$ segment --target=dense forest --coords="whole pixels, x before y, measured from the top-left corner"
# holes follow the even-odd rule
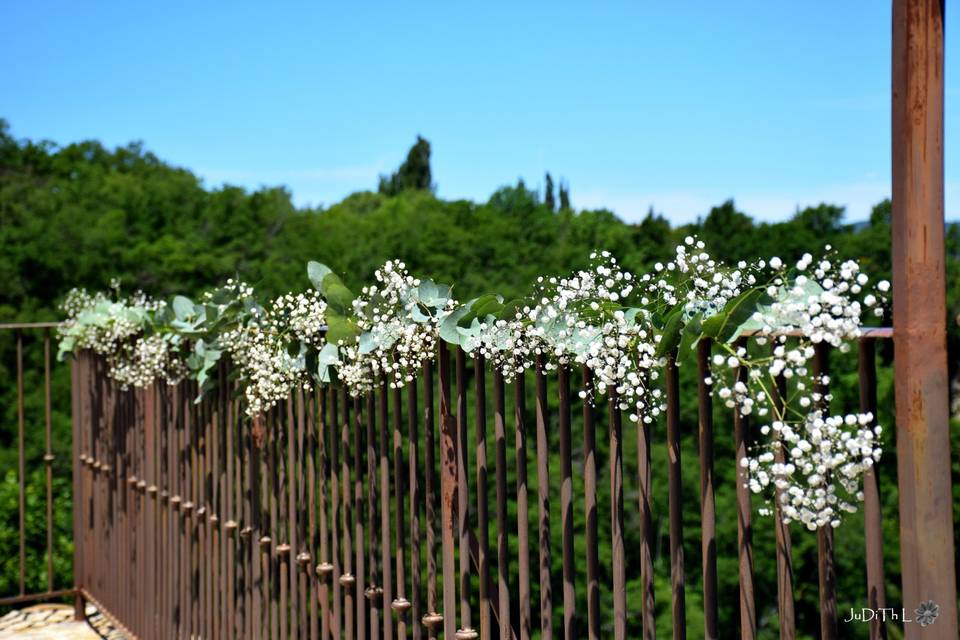
[[[58,317],[56,304],[71,287],[106,289],[115,277],[125,291],[141,289],[157,297],[197,293],[234,275],[251,282],[263,297],[310,286],[304,272],[307,260],[324,261],[357,290],[386,259],[402,258],[414,274],[457,285],[453,294],[462,300],[487,292],[518,296],[540,275],[562,274],[586,265],[591,250],[609,249],[625,267],[639,274],[666,257],[685,235],[698,234],[714,256],[728,261],[775,255],[789,261],[832,244],[842,256],[856,258],[873,277],[890,278],[890,201],[878,202],[867,221],[846,221],[843,207],[825,203],[800,209],[783,222],[759,222],[737,209],[733,200],[717,204],[694,224],[673,228],[665,212],[650,211],[640,222],[626,223],[610,210],[574,210],[568,185],[545,175],[543,189],[529,188],[523,180],[495,191],[486,202],[439,199],[435,194],[428,141],[418,138],[402,166],[370,188],[324,208],[297,208],[283,186],[250,191],[234,186],[210,188],[189,170],[173,166],[136,143],[110,150],[94,140],[65,145],[17,139],[6,122],[0,122],[0,322],[52,320]],[[684,477],[689,637],[699,637],[699,526],[695,386],[685,370],[683,384]],[[0,334],[0,522],[16,520],[16,444],[17,422],[14,338],[10,331]],[[733,485],[728,482],[717,487],[722,629],[737,623],[737,596]],[[44,444],[42,353],[32,335],[26,336],[26,396],[28,469],[41,469]],[[863,604],[862,519],[854,516],[837,534],[840,610]],[[881,464],[889,602],[899,602],[897,547],[895,460],[889,455]],[[55,464],[57,478],[69,475],[69,372],[60,364],[53,370]],[[960,356],[960,332],[954,319],[960,309],[960,227],[949,225],[946,239],[951,364]],[[45,587],[41,471],[30,476],[29,502],[36,508],[27,525],[31,539],[29,587]],[[796,535],[795,552],[809,573],[798,574],[798,620],[809,629],[816,619],[816,577],[808,571],[816,552],[815,536]],[[57,584],[69,584],[69,484],[57,481]],[[762,518],[756,532],[757,583],[760,594],[775,591],[773,524]],[[670,625],[666,518],[658,518],[658,624]],[[0,594],[16,590],[16,529],[0,525]],[[837,358],[837,403],[855,403],[856,366],[853,358]],[[891,348],[880,348],[882,424],[892,427]],[[730,477],[732,470],[731,432],[718,417],[717,476]],[[776,603],[765,597],[760,619],[764,637],[775,637]],[[637,602],[640,579],[628,571],[628,602]],[[628,531],[636,531],[636,513],[628,513]],[[638,624],[637,607],[631,606],[631,630]],[[886,446],[893,447],[893,428],[886,429]],[[866,634],[865,624],[850,633]]]

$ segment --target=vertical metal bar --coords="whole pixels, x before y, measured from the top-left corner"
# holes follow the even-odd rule
[[[364,596],[367,586],[367,577],[365,535],[365,515],[361,510],[365,500],[364,491],[364,457],[367,452],[363,446],[364,420],[361,399],[358,395],[353,401],[354,411],[354,498],[357,510],[354,520],[355,534],[355,564],[356,582],[355,586],[356,602],[356,634],[358,638],[366,638],[368,634],[367,621],[368,602]]]
[[[614,637],[619,640],[625,640],[627,631],[626,624],[626,568],[624,534],[624,510],[622,417],[619,397],[615,386],[611,385],[607,388],[610,470],[611,514],[611,538],[612,554],[614,617]]]
[[[327,411],[329,403],[330,386],[318,390],[319,444],[319,472],[320,478],[319,491],[319,553],[320,561],[317,565],[316,571],[319,582],[320,614],[320,635],[323,640],[327,640],[331,637],[330,600],[331,589],[330,580],[334,565],[330,561],[328,511],[328,490],[331,465],[327,453],[327,447],[330,441],[330,423]],[[368,411],[371,421],[373,413]]]
[[[599,640],[600,623],[599,594],[598,524],[596,446],[595,424],[592,405],[589,398],[583,401],[582,409],[584,433],[584,485],[585,499],[584,503],[586,523],[585,530],[587,578],[588,637],[592,640]],[[592,398],[593,386],[593,374],[585,365],[582,369],[583,388]]]
[[[227,600],[226,634],[236,636],[237,607],[236,586],[237,523],[236,518],[236,479],[235,475],[236,463],[235,457],[236,441],[234,405],[231,399],[234,389],[232,383],[228,382],[224,398],[225,402],[224,414],[225,418],[224,424],[226,445],[225,461],[226,497],[223,516],[226,520],[223,526],[226,542],[225,546],[226,586],[226,591],[224,595]]]
[[[421,620],[428,629],[428,638],[436,638],[438,625],[442,624],[443,616],[437,612],[436,585],[436,522],[435,473],[436,468],[434,422],[433,367],[429,360],[425,360],[423,364],[424,422],[425,468],[425,501],[427,556],[427,612]]]
[[[734,409],[734,441],[736,453],[738,540],[740,615],[741,640],[755,640],[757,633],[753,570],[752,527],[752,510],[750,492],[748,486],[748,470],[739,463],[747,454],[747,435],[749,428],[747,418],[741,414],[739,406]],[[748,372],[744,365],[737,368],[737,379],[746,385]],[[737,343],[737,347],[745,346],[745,342],[741,340]]]
[[[477,480],[477,506],[478,540],[477,563],[479,582],[479,608],[478,612],[480,637],[489,640],[492,636],[491,602],[488,586],[490,579],[490,566],[488,494],[488,469],[486,445],[487,420],[486,415],[486,380],[485,361],[482,355],[477,354],[474,361],[475,403],[475,429]]]
[[[46,478],[46,497],[47,517],[46,538],[47,560],[47,587],[48,591],[53,591],[53,503],[52,488],[53,474],[52,465],[55,458],[52,449],[52,421],[50,351],[50,330],[46,329],[44,333],[44,400],[45,422],[45,453],[44,457]]]
[[[338,418],[338,408],[337,393],[335,389],[329,388],[329,404],[330,414],[329,425],[330,429],[328,442],[331,446],[331,455],[330,466],[332,478],[330,486],[332,503],[330,520],[331,534],[331,553],[333,568],[332,574],[333,598],[333,617],[331,625],[331,632],[334,638],[341,637],[342,604],[340,579],[341,575],[340,541],[341,535],[339,522],[340,516],[340,481],[338,469],[340,465],[339,452],[339,440],[337,432]]]
[[[385,640],[392,640],[394,628],[392,612],[389,607],[393,600],[393,563],[391,555],[390,495],[389,469],[388,414],[388,384],[385,378],[381,382],[379,401],[380,487],[380,508],[381,576],[383,593],[382,597],[383,625],[383,632]]]
[[[561,470],[561,501],[563,572],[563,618],[564,622],[563,633],[564,640],[573,640],[576,634],[574,623],[576,597],[575,592],[575,582],[573,512],[573,499],[571,421],[569,367],[563,363],[558,371],[559,422]]]
[[[833,532],[831,526],[828,524],[817,529],[820,620],[821,636],[822,640],[835,640],[838,636],[838,625],[836,591],[836,581]],[[829,355],[826,343],[817,343],[815,347],[813,370],[815,380],[814,389],[820,396],[818,403],[825,413],[829,415],[828,387],[824,380],[829,373]]]
[[[880,504],[878,470],[874,464],[864,475],[864,529],[866,550],[867,600],[866,606],[875,610],[886,609],[886,601],[882,544],[881,510]],[[877,384],[874,339],[867,338],[859,340],[859,404],[861,413],[870,413],[874,416],[871,427],[877,423]],[[870,640],[886,640],[887,635],[886,625],[874,618],[870,624]]]
[[[498,614],[499,618],[500,640],[509,640],[511,631],[510,583],[508,530],[506,521],[507,509],[506,442],[504,387],[503,373],[498,369],[494,369],[495,454],[496,458],[496,514],[497,530]]]
[[[294,392],[297,404],[296,446],[294,460],[296,489],[291,495],[294,502],[296,545],[291,544],[291,559],[298,597],[291,603],[295,608],[297,631],[296,636],[306,638],[309,632],[309,624],[308,620],[309,604],[308,575],[313,572],[309,569],[312,562],[312,557],[308,550],[310,546],[307,530],[307,512],[310,508],[307,502],[305,477],[307,469],[307,458],[305,438],[306,434],[306,397],[303,386],[299,386]]]
[[[407,386],[408,449],[409,503],[411,526],[411,606],[412,640],[422,640],[422,627],[421,618],[423,611],[421,596],[421,557],[420,534],[420,512],[422,500],[418,475],[418,457],[419,435],[418,430],[419,418],[417,404],[417,381],[415,380]]]
[[[17,418],[18,422],[17,441],[18,463],[18,509],[19,531],[19,595],[26,595],[26,585],[25,581],[26,571],[25,513],[25,480],[24,421],[24,391],[23,368],[23,337],[21,329],[16,329],[16,374],[17,396]]]
[[[393,418],[393,460],[394,482],[394,519],[396,538],[395,547],[396,587],[390,607],[397,615],[397,639],[407,640],[407,612],[411,606],[405,595],[407,591],[406,586],[405,556],[404,551],[406,543],[404,508],[405,499],[404,490],[405,477],[402,429],[404,411],[401,387],[395,386],[392,390]]]
[[[76,593],[74,600],[74,620],[79,621],[84,619],[84,605],[81,590],[84,586],[82,560],[84,552],[83,521],[83,495],[81,479],[81,446],[83,426],[86,422],[81,405],[81,390],[85,381],[83,371],[86,367],[86,354],[80,354],[71,361],[71,415],[72,453],[71,461],[73,500],[72,508],[73,516],[73,535],[74,543],[73,564],[74,586]]]
[[[366,393],[366,409],[367,475],[368,479],[367,490],[366,518],[370,534],[368,553],[369,578],[370,586],[365,594],[369,613],[369,629],[371,638],[380,638],[380,609],[382,605],[382,588],[379,584],[378,557],[381,551],[379,536],[379,495],[377,487],[379,460],[377,449],[377,439],[379,434],[375,428],[376,402],[373,391]]]
[[[526,406],[525,378],[523,372],[518,372],[514,380],[515,434],[517,501],[518,571],[519,611],[519,632],[521,640],[529,640],[531,633],[531,609],[529,534],[529,511],[528,496],[526,426],[525,422]]]
[[[344,615],[345,619],[344,632],[347,638],[355,637],[355,594],[356,581],[353,571],[353,545],[351,528],[353,513],[352,496],[350,474],[350,449],[349,444],[350,416],[350,407],[346,387],[341,387],[342,419],[341,423],[342,471],[341,483],[343,494],[343,559],[344,571],[340,581],[344,589]]]
[[[642,634],[643,640],[653,640],[655,636],[655,609],[653,575],[653,541],[654,535],[651,510],[652,496],[650,421],[650,416],[640,415],[637,426],[638,473],[640,524],[641,595]]]
[[[261,471],[263,463],[263,447],[266,428],[264,424],[265,416],[261,415],[254,420],[250,439],[249,460],[250,472],[249,489],[251,493],[251,519],[248,526],[252,527],[250,538],[250,554],[251,572],[254,590],[251,613],[253,621],[252,636],[253,640],[261,640],[264,634],[264,628],[269,628],[264,619],[269,617],[268,609],[264,607],[266,594],[265,588],[266,574],[269,570],[263,551],[261,542],[266,533],[262,507],[263,503],[263,479]]]
[[[470,604],[469,504],[467,426],[466,374],[465,353],[459,346],[456,350],[456,410],[457,432],[456,460],[457,466],[457,527],[459,535],[459,579],[460,601],[460,624],[457,634],[459,638],[476,637],[476,632],[472,627]]]
[[[538,354],[536,361],[536,417],[538,504],[539,578],[540,600],[540,626],[541,640],[552,640],[552,618],[550,510],[549,440],[547,435],[548,425],[548,414],[546,361],[543,354]],[[484,576],[480,576],[483,585]]]
[[[704,609],[704,633],[706,640],[717,640],[719,636],[718,624],[717,572],[716,527],[716,512],[714,478],[714,445],[712,397],[708,380],[711,376],[710,359],[712,343],[708,337],[700,340],[697,347],[698,385],[698,428],[700,459],[701,529],[701,545]]]
[[[317,490],[318,478],[317,462],[318,448],[318,419],[319,393],[316,387],[312,385],[306,397],[310,400],[306,415],[307,421],[307,478],[306,504],[308,516],[308,550],[310,561],[307,566],[309,589],[309,640],[318,640],[320,631],[318,619],[318,601],[320,597],[316,567],[320,543],[317,519],[318,504],[322,504],[322,498],[318,499]],[[255,619],[259,621],[259,616],[255,615]]]
[[[775,489],[774,521],[777,549],[778,614],[781,640],[792,640],[796,637],[793,581],[792,544],[789,525],[783,521],[781,490]],[[785,377],[778,375],[771,391],[775,409],[778,417],[783,415],[787,390]],[[775,458],[778,463],[785,463],[787,457],[781,444],[775,451]]]
[[[280,637],[285,639],[289,637],[289,622],[290,554],[290,537],[289,520],[284,513],[287,507],[285,495],[287,487],[285,468],[290,465],[285,464],[284,448],[289,448],[289,439],[284,437],[285,431],[282,427],[276,431],[276,456],[275,497],[278,504],[278,518],[275,522],[276,540],[280,541],[275,550],[276,561],[279,569],[278,583],[279,591],[279,623]],[[288,397],[283,402],[285,417],[284,426],[288,428],[293,419],[292,404],[292,399]]]
[[[673,638],[681,640],[686,637],[685,604],[685,588],[683,546],[681,478],[680,423],[679,374],[675,359],[677,354],[671,353],[667,359],[666,380],[667,402],[668,493],[670,525],[670,540]]]
[[[451,639],[456,631],[456,577],[454,533],[456,525],[457,464],[456,451],[456,423],[451,413],[450,362],[448,350],[445,342],[441,340],[438,349],[440,387],[440,421],[441,507],[441,535],[442,551],[444,636]]]
[[[915,605],[934,598],[941,608],[935,624],[922,629],[918,624],[906,625],[906,638],[956,638],[958,633],[951,465],[946,336],[944,212],[944,0],[894,0],[893,7],[892,76],[892,236],[896,414],[901,562],[904,604]]]

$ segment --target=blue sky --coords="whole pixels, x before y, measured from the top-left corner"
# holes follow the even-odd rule
[[[727,197],[758,219],[781,220],[800,206],[826,201],[847,205],[849,220],[865,218],[871,205],[889,194],[889,105],[890,11],[888,2],[500,3],[225,3],[45,2],[38,0],[0,5],[0,115],[10,122],[15,136],[66,142],[95,137],[112,146],[138,139],[166,161],[195,170],[208,184],[288,185],[297,204],[329,204],[356,190],[375,187],[377,175],[395,169],[419,132],[432,142],[434,177],[441,197],[484,200],[498,187],[523,177],[528,185],[541,186],[545,170],[569,181],[575,207],[609,207],[626,220],[639,219],[651,205],[675,222],[690,221]],[[960,180],[953,157],[960,147],[956,126],[960,85],[951,71],[958,60],[956,12],[947,11],[947,217],[960,218]]]

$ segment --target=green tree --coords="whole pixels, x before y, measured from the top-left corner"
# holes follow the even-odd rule
[[[556,204],[554,194],[554,183],[551,175],[548,171],[545,176],[544,203],[547,208],[552,212],[556,209]]]
[[[401,164],[397,171],[389,176],[380,176],[379,192],[386,195],[396,195],[405,190],[433,191],[430,161],[431,147],[427,140],[418,135],[416,142],[410,150],[405,161]]]

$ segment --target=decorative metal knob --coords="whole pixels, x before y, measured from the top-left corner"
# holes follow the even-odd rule
[[[442,624],[443,620],[443,615],[439,613],[435,612],[431,612],[426,614],[422,618],[422,623],[428,627],[433,628],[437,627]]]
[[[391,604],[391,608],[395,611],[401,614],[404,613],[412,607],[412,603],[404,597],[397,597]]]
[[[228,520],[224,525],[224,529],[229,533],[233,533],[238,527],[238,523],[233,520]]]
[[[456,640],[476,640],[479,636],[478,632],[471,628],[464,628],[456,631],[455,636]]]
[[[311,561],[311,554],[304,552],[302,552],[296,555],[296,561],[298,565],[302,570],[306,571]]]
[[[262,553],[268,553],[269,551],[270,545],[272,541],[269,536],[262,536],[259,540],[259,545]]]
[[[375,586],[371,586],[364,590],[364,595],[368,600],[372,602],[378,600],[382,598],[383,592],[383,588]]]
[[[316,567],[316,572],[319,577],[326,579],[333,573],[334,567],[331,563],[327,562],[320,562]]]
[[[339,579],[339,583],[343,586],[348,588],[352,588],[356,582],[356,578],[350,573],[346,573],[341,575]]]

